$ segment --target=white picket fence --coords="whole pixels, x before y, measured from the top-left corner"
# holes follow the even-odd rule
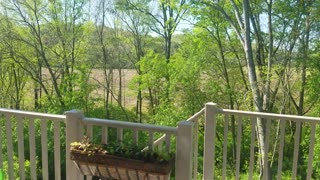
[[[84,117],[83,113],[76,111],[69,111],[62,115],[56,115],[13,110],[0,109],[0,151],[0,169],[5,170],[9,180],[19,178],[23,180],[28,178],[55,179],[59,180],[64,176],[69,180],[76,180],[84,178],[79,173],[74,164],[70,159],[69,151],[71,142],[80,141],[85,134],[103,143],[114,140],[121,142],[130,136],[132,142],[138,144],[141,131],[147,139],[146,148],[155,148],[170,151],[174,143],[176,155],[175,177],[177,180],[196,179],[202,178],[206,180],[217,179],[230,179],[230,170],[234,175],[233,179],[243,179],[242,165],[246,163],[248,171],[245,176],[249,179],[254,179],[259,165],[258,161],[256,124],[257,118],[262,118],[266,123],[266,136],[265,141],[267,152],[274,155],[272,161],[277,170],[270,173],[264,171],[264,179],[276,178],[281,180],[283,167],[284,150],[286,146],[285,137],[288,135],[286,129],[294,127],[295,133],[293,137],[291,179],[296,179],[299,162],[299,154],[301,127],[308,128],[309,145],[306,176],[301,179],[311,179],[312,175],[314,155],[320,153],[315,147],[316,126],[320,123],[320,118],[284,115],[222,109],[213,103],[207,103],[203,109],[185,121],[179,122],[177,127],[169,127],[93,118]],[[41,159],[41,171],[37,171],[37,163]],[[199,147],[199,140],[204,140],[204,147]],[[66,175],[61,175],[61,168],[66,168]],[[49,163],[54,163],[54,169],[49,169]],[[109,130],[115,133],[113,137],[109,137]],[[247,150],[248,157],[240,157]],[[66,161],[66,167],[61,167],[62,161]],[[203,156],[203,162],[199,163],[198,158]],[[230,164],[229,159],[234,158],[234,164]],[[245,127],[252,130],[249,132],[244,132]],[[29,154],[25,153],[26,148],[29,148]],[[228,157],[231,153],[235,157]],[[27,168],[26,161],[30,161]],[[270,162],[270,158],[265,160]],[[198,174],[198,170],[203,171]]]
[[[7,171],[8,177],[4,177],[9,180],[18,178],[22,179],[26,179],[26,172],[28,172],[27,167],[25,167],[25,162],[27,158],[30,163],[30,179],[37,179],[38,175],[37,168],[37,160],[41,159],[42,164],[41,177],[44,179],[49,179],[49,175],[48,162],[49,162],[48,155],[49,151],[54,152],[54,159],[49,160],[54,163],[55,180],[61,179],[61,143],[60,139],[64,132],[60,132],[65,122],[65,115],[54,115],[22,111],[4,109],[0,109],[0,116],[1,120],[0,131],[0,149],[2,153],[0,153],[0,169]],[[53,129],[53,137],[54,149],[48,149],[48,133],[50,128]],[[28,147],[30,153],[29,157],[25,158],[25,148]],[[41,148],[41,157],[38,157],[36,152]],[[4,160],[8,166],[4,169]],[[40,139],[36,139],[39,133],[41,134]],[[18,168],[14,165],[18,163]],[[4,158],[3,154],[8,155]],[[5,153],[1,150],[7,151]],[[30,137],[27,139],[24,137]],[[18,170],[20,172],[14,172]]]
[[[289,115],[243,111],[224,109],[219,108],[216,104],[212,103],[206,104],[205,121],[205,130],[203,174],[203,179],[208,180],[214,179],[214,177],[220,177],[217,179],[227,179],[228,161],[228,148],[232,143],[229,138],[232,131],[230,129],[232,120],[234,124],[234,130],[236,139],[234,145],[236,146],[235,155],[235,167],[230,169],[235,175],[234,179],[241,179],[240,167],[247,162],[249,166],[248,179],[258,179],[254,175],[260,165],[258,159],[260,155],[256,148],[258,144],[256,127],[258,118],[262,119],[265,123],[265,131],[266,136],[264,140],[266,153],[273,156],[270,159],[269,155],[265,157],[265,162],[270,162],[273,158],[273,164],[276,170],[272,171],[265,167],[262,179],[281,179],[283,175],[283,161],[285,157],[292,159],[290,172],[292,180],[297,179],[297,171],[299,166],[307,166],[306,176],[299,177],[299,179],[311,179],[312,175],[314,155],[320,153],[320,149],[315,149],[315,144],[316,128],[320,122],[320,118],[312,117],[295,116]],[[304,162],[299,162],[298,160],[301,143],[300,135],[302,130],[306,131],[304,137],[308,137],[308,159]],[[216,162],[215,149],[218,147],[222,148],[222,162]],[[291,136],[295,146],[287,148],[286,156],[284,156],[284,147],[289,146],[289,142],[285,142],[287,136]],[[241,154],[245,149],[242,147],[249,147],[249,156],[241,158]],[[247,133],[248,140],[243,138],[245,133],[243,126],[250,127],[251,131]],[[218,139],[218,128],[223,140],[217,146]],[[216,175],[214,170],[216,166],[223,171]]]
[[[124,131],[131,131],[133,143],[139,143],[139,132],[146,132],[149,140],[145,147],[153,149],[154,148],[162,149],[166,151],[170,151],[171,141],[175,139],[176,143],[176,152],[176,164],[175,173],[178,179],[189,179],[192,173],[191,164],[192,148],[192,136],[194,128],[194,123],[186,121],[179,122],[178,127],[170,127],[110,120],[84,117],[82,112],[74,111],[69,111],[62,115],[57,115],[20,111],[4,109],[0,109],[1,120],[5,125],[5,129],[0,129],[0,149],[3,149],[2,145],[6,143],[6,149],[0,153],[0,168],[6,170],[8,175],[5,179],[26,179],[26,172],[30,171],[30,179],[37,179],[38,176],[45,180],[48,179],[61,179],[61,163],[65,157],[66,165],[66,179],[71,180],[77,180],[85,178],[79,172],[74,164],[70,159],[69,151],[71,142],[77,141],[81,141],[84,135],[91,137],[100,138],[101,142],[106,144],[109,139],[108,134],[109,129],[116,129],[116,141],[121,142],[123,138]],[[48,149],[49,144],[48,134],[53,128],[53,144],[54,149]],[[60,140],[65,136],[66,140],[66,148],[65,155],[61,156],[60,151],[64,148]],[[37,172],[37,158],[41,158],[42,165],[41,174]],[[165,137],[165,143],[156,143],[156,136],[161,135]],[[54,162],[54,174],[49,174],[49,162]],[[25,145],[28,144],[30,153],[29,157],[25,157]],[[53,159],[48,159],[49,152],[54,153]],[[100,132],[93,132],[95,127],[100,127]],[[38,157],[36,152],[41,148],[41,157]],[[25,167],[26,160],[30,161],[30,167]],[[36,121],[39,121],[40,127],[35,127]],[[37,135],[40,136],[41,141],[37,141]],[[28,134],[29,139],[25,139],[25,134]],[[7,167],[4,169],[3,164],[7,164]],[[18,168],[15,166],[18,162]],[[2,156],[6,153],[6,157]],[[190,164],[189,168],[186,166]]]

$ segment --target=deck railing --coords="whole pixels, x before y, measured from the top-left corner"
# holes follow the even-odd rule
[[[312,179],[314,155],[320,153],[315,147],[316,128],[320,123],[320,118],[288,115],[267,113],[263,113],[222,109],[213,103],[206,104],[205,121],[204,161],[203,166],[204,170],[203,175],[204,180],[214,179],[214,177],[220,177],[217,179],[227,179],[232,178],[227,176],[227,170],[234,172],[234,179],[241,179],[241,167],[248,165],[248,172],[245,172],[247,179],[255,179],[262,174],[264,179],[280,179],[285,175],[283,171],[284,166],[284,162],[291,161],[291,167],[289,172],[290,178],[294,180],[299,177],[299,179]],[[264,168],[264,172],[259,172],[258,166],[260,166],[259,159],[261,155],[258,150],[258,142],[257,138],[258,134],[256,129],[258,118],[263,119],[265,126],[265,132],[266,136],[264,139],[266,156],[264,161],[269,163],[270,168]],[[299,159],[301,153],[299,148],[302,144],[301,136],[304,131],[304,137],[306,142],[304,151],[308,157],[303,160]],[[228,157],[230,151],[234,151],[234,162],[230,161],[231,157]],[[306,167],[302,173],[298,174],[298,167]],[[216,156],[218,147],[220,151],[220,157]],[[240,154],[249,154],[245,158]],[[246,126],[247,131],[249,126],[250,131],[244,132]],[[285,169],[288,170],[287,163]],[[218,168],[222,171],[217,171]]]
[[[192,149],[193,155],[192,153],[190,161],[192,168],[192,173],[189,178],[194,179],[196,179],[195,180],[200,178],[200,176],[198,176],[198,167],[199,169],[198,159],[199,155],[200,155],[198,151],[199,147],[199,125],[203,125],[204,120],[204,116],[205,108],[203,108],[188,119],[185,121],[190,122],[192,122],[194,126],[194,128],[192,136],[190,137],[192,140]],[[166,135],[161,136],[161,137],[154,141],[154,146],[156,146],[160,145],[164,142],[167,137]]]
[[[54,179],[58,180],[62,179],[75,180],[83,179],[84,177],[80,175],[75,165],[70,159],[69,151],[71,142],[80,141],[86,135],[102,143],[106,143],[110,140],[120,142],[131,139],[132,143],[138,144],[142,144],[151,149],[157,148],[159,150],[170,151],[173,143],[176,148],[176,166],[175,171],[176,179],[191,179],[192,171],[192,156],[193,150],[192,146],[194,130],[194,123],[186,121],[179,122],[178,127],[169,127],[110,120],[84,117],[83,113],[76,111],[69,111],[62,115],[56,115],[13,110],[4,109],[0,109],[0,151],[0,169],[5,170],[6,178],[10,180],[18,178],[23,179]],[[160,136],[164,136],[166,140],[162,143],[158,142],[156,147],[154,141]],[[147,137],[147,142],[140,142],[139,135]],[[110,137],[108,131],[113,131],[115,135]],[[66,161],[66,167],[61,167],[62,161]],[[49,168],[49,163],[54,163],[54,168]],[[66,174],[62,175],[62,168],[66,168],[65,170]],[[39,171],[39,161],[41,161],[41,168]],[[1,147],[4,143],[6,147]],[[131,138],[126,137],[130,134]],[[6,163],[6,167],[2,166]]]
[[[319,148],[315,148],[316,127],[320,122],[320,118],[242,111],[223,109],[212,103],[207,103],[203,109],[185,121],[180,121],[177,127],[156,126],[152,125],[101,119],[84,117],[83,113],[76,111],[69,111],[62,115],[57,115],[0,109],[0,169],[6,170],[7,179],[38,179],[63,179],[74,180],[83,179],[76,168],[69,155],[70,143],[74,141],[80,141],[84,135],[91,137],[93,141],[104,143],[111,141],[123,142],[128,140],[136,144],[143,144],[148,148],[168,151],[175,146],[176,158],[175,176],[177,180],[202,178],[206,180],[217,179],[256,179],[260,174],[264,175],[263,179],[280,179],[290,168],[290,178],[294,180],[298,177],[302,179],[313,179],[314,156],[320,153]],[[270,163],[271,171],[259,172],[260,160],[260,154],[258,150],[258,141],[256,127],[258,117],[265,122],[265,148],[268,155],[265,161]],[[308,145],[302,145],[301,134],[306,139]],[[305,156],[302,161],[300,150],[302,146]],[[54,169],[49,169],[49,163],[54,163]],[[204,141],[204,147],[199,146],[199,141]],[[198,157],[203,157],[203,163],[198,162]],[[66,161],[66,167],[61,167],[62,161]],[[37,169],[41,160],[41,171]],[[288,161],[292,163],[288,169]],[[203,173],[198,173],[199,169]],[[306,173],[301,173],[302,169]]]
[[[52,115],[48,114],[4,109],[0,109],[0,151],[1,149],[0,158],[0,170],[6,169],[8,177],[5,177],[5,179],[37,179],[37,177],[43,177],[40,179],[48,179],[53,177],[57,180],[61,180],[61,161],[63,161],[60,153],[62,149],[66,149],[61,145],[61,138],[64,134],[63,130],[65,119],[65,115]],[[54,163],[54,174],[49,174],[48,163],[49,162],[48,155],[49,153],[53,153],[54,159],[50,159],[50,162]],[[53,139],[52,149],[48,149],[49,145],[48,146],[49,138]],[[37,164],[40,158],[41,160],[41,171],[37,171]],[[36,155],[38,150],[41,150],[41,158]],[[4,158],[3,154],[8,154]],[[2,147],[4,143],[6,147]],[[6,164],[7,167],[2,166]],[[28,167],[25,167],[27,163]]]
[[[132,137],[124,139],[131,141],[135,144],[139,144],[139,134],[143,134],[148,138],[147,142],[140,142],[146,144],[147,148],[153,149],[156,148],[170,152],[172,142],[172,138],[176,140],[176,163],[175,174],[177,180],[185,180],[191,178],[192,170],[192,154],[193,150],[192,145],[192,134],[194,134],[194,123],[186,121],[179,122],[178,127],[174,127],[158,126],[146,124],[135,123],[119,121],[84,117],[81,112],[71,111],[66,113],[66,123],[67,141],[66,139],[67,149],[70,149],[70,143],[74,141],[80,141],[84,135],[98,139],[99,142],[106,143],[111,139],[113,141],[122,142],[126,134]],[[67,167],[68,169],[67,180],[78,180],[84,178],[79,174],[75,165],[69,158],[69,154],[67,151]],[[164,143],[156,142],[155,144],[156,136],[161,136],[165,137]],[[115,137],[109,137],[108,130],[112,130],[116,133]],[[189,163],[190,167],[187,167]]]

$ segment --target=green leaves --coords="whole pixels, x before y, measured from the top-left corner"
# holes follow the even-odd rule
[[[175,158],[173,153],[161,153],[147,149],[148,150],[144,150],[145,146],[140,146],[133,144],[125,144],[111,143],[99,145],[100,144],[91,144],[89,138],[85,136],[81,142],[75,142],[71,143],[71,147],[70,151],[74,151],[84,153],[89,155],[90,156],[94,156],[95,153],[112,155],[125,158],[139,160],[147,162],[158,163],[167,163]]]

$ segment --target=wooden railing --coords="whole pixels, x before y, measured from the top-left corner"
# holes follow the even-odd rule
[[[262,173],[264,179],[279,179],[283,178],[284,174],[283,170],[284,166],[284,162],[290,161],[291,167],[289,174],[291,179],[312,179],[314,154],[320,154],[319,149],[315,149],[315,144],[316,128],[320,122],[320,118],[297,116],[278,114],[253,112],[222,109],[213,103],[207,103],[205,110],[205,130],[203,176],[205,180],[214,179],[215,176],[219,179],[241,179],[241,167],[248,165],[247,172],[244,172],[246,179],[257,179]],[[265,132],[266,136],[264,139],[266,156],[264,161],[269,163],[270,168],[264,168],[264,172],[259,172],[259,158],[261,155],[258,150],[258,144],[256,127],[258,118],[263,119],[265,126]],[[303,161],[299,160],[300,152],[302,130],[305,132],[308,144],[303,147],[307,147],[307,158]],[[297,174],[298,166],[306,167],[302,174]],[[230,161],[230,149],[234,150],[234,162]],[[227,170],[234,172],[234,178],[227,175]],[[216,148],[220,148],[220,153],[222,153],[220,157],[215,156],[217,152]],[[240,154],[247,154],[248,156],[244,157]],[[289,139],[294,142],[286,142]],[[284,147],[287,147],[285,152]],[[285,168],[288,172],[288,167]],[[231,165],[235,162],[234,166]]]
[[[186,121],[181,121],[177,127],[168,127],[111,120],[92,118],[85,118],[81,112],[73,111],[69,111],[65,113],[67,115],[56,115],[4,109],[0,109],[0,151],[0,170],[5,170],[6,174],[5,179],[14,179],[18,178],[23,179],[54,179],[58,180],[63,179],[74,180],[83,179],[84,177],[80,175],[74,164],[70,159],[69,151],[71,142],[80,141],[85,134],[90,137],[99,138],[101,143],[107,143],[111,137],[108,137],[108,132],[111,128],[115,133],[116,141],[121,142],[129,139],[123,137],[126,132],[130,131],[131,137],[131,141],[136,144],[141,143],[146,143],[147,148],[169,151],[174,143],[176,150],[176,164],[175,173],[178,180],[190,179],[192,172],[191,166],[192,164],[192,147],[194,123]],[[165,138],[164,144],[159,142],[155,147],[154,142],[157,137],[163,135]],[[148,138],[147,142],[139,142],[139,134],[147,134]],[[61,164],[66,161],[66,172],[65,176],[61,174]],[[65,156],[61,156],[60,151],[65,149]],[[37,169],[41,160],[41,170]],[[187,168],[188,163],[191,167]],[[6,163],[6,167],[2,166]],[[52,162],[55,164],[48,164]],[[54,144],[48,144],[49,142]]]
[[[148,148],[152,149],[156,148],[160,150],[171,151],[171,145],[175,142],[176,158],[176,163],[175,174],[178,180],[191,179],[192,171],[192,160],[193,150],[192,146],[194,130],[194,123],[186,121],[179,122],[178,127],[173,127],[159,126],[119,121],[84,117],[83,112],[73,111],[69,111],[62,115],[56,115],[3,109],[0,109],[1,124],[0,129],[0,170],[6,169],[5,178],[11,180],[18,178],[23,179],[56,179],[79,180],[84,178],[76,168],[75,164],[71,161],[69,151],[71,142],[80,141],[86,135],[102,143],[106,143],[110,140],[120,142],[131,139],[134,144],[145,144]],[[155,147],[154,142],[158,136],[166,136],[164,143],[158,143]],[[61,162],[66,160],[65,175],[60,174],[62,171]],[[140,142],[140,134],[148,138],[147,142]],[[41,159],[41,170],[37,169],[39,158]],[[50,162],[54,163],[53,173],[49,166]],[[108,131],[113,131],[115,135],[110,137]],[[60,154],[61,150],[65,150],[65,154]],[[26,162],[30,162],[30,166],[26,167]],[[65,141],[65,148],[61,143]],[[7,168],[2,165],[7,163]],[[50,157],[48,153],[54,153]],[[1,147],[4,143],[6,147]],[[128,134],[132,137],[128,138]]]
[[[64,126],[65,119],[65,115],[55,115],[22,111],[4,109],[0,109],[0,151],[1,149],[0,158],[0,169],[4,170],[5,167],[7,176],[5,179],[37,179],[37,177],[41,177],[41,179],[49,179],[49,177],[53,177],[57,180],[61,180],[61,164],[62,158],[60,153],[63,148],[60,141],[61,135],[65,132],[61,132]],[[49,162],[48,155],[49,153],[53,153],[54,158],[49,161],[54,163],[54,174],[49,174],[48,163]],[[52,138],[54,149],[48,149],[49,138]],[[41,171],[37,171],[37,164],[40,158],[41,160]],[[41,157],[37,156],[37,152],[41,149]],[[2,155],[6,153],[6,157]],[[28,173],[30,177],[26,177]],[[3,166],[5,163],[7,167]],[[27,163],[28,167],[25,167]]]
[[[172,139],[176,139],[176,160],[175,175],[177,180],[186,180],[191,179],[192,173],[193,140],[194,128],[194,122],[184,121],[179,122],[178,127],[157,126],[153,125],[110,120],[93,118],[85,118],[81,112],[70,111],[66,113],[66,124],[67,140],[66,142],[68,150],[71,142],[76,141],[80,141],[85,134],[89,137],[101,138],[97,140],[102,143],[106,143],[111,139],[113,141],[122,142],[125,138],[126,142],[131,140],[134,144],[139,144],[139,135],[142,131],[148,139],[146,143],[142,142],[144,144],[150,149],[158,148],[160,150],[170,151],[170,149]],[[67,167],[68,169],[67,180],[78,180],[83,178],[78,172],[75,165],[69,158],[69,154],[67,152]],[[155,135],[165,137],[163,142],[157,141],[155,142],[156,138]],[[115,137],[109,137],[108,130],[114,130],[115,134]],[[125,131],[130,137],[124,138]]]
[[[190,122],[192,122],[194,127],[193,133],[192,136],[193,145],[192,148],[193,153],[191,157],[192,169],[192,175],[188,178],[195,179],[199,179],[200,176],[198,176],[198,159],[199,155],[200,155],[198,151],[199,145],[199,125],[204,123],[204,116],[205,108],[203,108],[188,119],[185,121]],[[154,141],[153,145],[155,146],[159,146],[160,145],[164,142],[167,137],[166,135],[161,136],[161,137]]]
[[[290,178],[312,179],[313,175],[313,163],[315,154],[319,154],[319,149],[315,148],[316,127],[320,122],[320,118],[242,111],[223,109],[212,103],[207,103],[204,109],[200,111],[185,121],[180,121],[177,127],[169,127],[84,117],[83,113],[76,111],[69,111],[62,115],[57,115],[0,109],[0,169],[5,170],[6,179],[47,179],[63,179],[74,180],[83,179],[70,158],[69,151],[71,142],[80,141],[84,135],[91,137],[93,141],[104,143],[111,141],[123,142],[128,140],[136,144],[143,144],[148,148],[169,151],[175,148],[176,158],[175,179],[180,180],[201,178],[206,180],[217,179],[256,179],[260,173],[264,175],[263,179],[281,179],[284,171],[288,171],[288,165],[283,163],[290,161]],[[269,172],[259,172],[259,154],[256,127],[257,118],[264,119],[266,135],[265,140],[266,150],[270,156],[266,157],[265,161],[269,162],[272,167]],[[302,162],[299,158],[302,131],[307,133],[308,146],[307,159]],[[304,165],[306,172],[302,175],[298,173],[298,167]],[[50,163],[54,163],[53,170],[48,168]],[[66,166],[61,168],[62,161],[66,161]],[[203,157],[203,163],[198,162],[199,157]],[[292,142],[286,142],[290,135]],[[65,168],[66,175],[61,173]],[[199,140],[205,142],[199,144]],[[198,174],[198,170],[204,171]],[[60,154],[65,149],[65,153]],[[289,144],[293,147],[288,148]],[[41,170],[36,169],[40,166]],[[199,146],[204,143],[203,147]]]

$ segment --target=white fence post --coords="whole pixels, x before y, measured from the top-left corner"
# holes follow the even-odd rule
[[[75,110],[70,110],[72,111],[68,111],[64,114],[66,114],[66,179],[69,180],[76,180],[83,179],[83,176],[80,174],[75,165],[70,159],[70,152],[69,154],[70,148],[70,143],[74,142],[75,141],[79,141],[82,139],[81,135],[82,137],[81,120],[83,119],[84,115],[83,113]]]
[[[217,104],[213,103],[207,103],[205,106],[205,124],[204,143],[204,148],[203,167],[203,179],[207,180],[208,179],[212,180],[214,177],[214,169],[215,149],[215,143],[214,143],[216,132],[216,127],[215,112],[217,109]]]
[[[176,180],[191,180],[192,178],[192,164],[193,147],[193,124],[195,123],[188,121],[180,121],[178,125],[178,130],[176,144],[176,151],[177,149],[176,156],[176,173],[175,171]]]

